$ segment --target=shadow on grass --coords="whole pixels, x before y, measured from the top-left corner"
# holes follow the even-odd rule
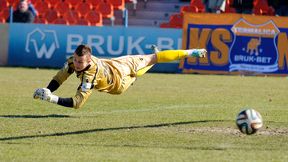
[[[202,120],[200,121],[188,121],[184,122],[166,123],[156,124],[137,126],[118,127],[112,128],[99,128],[95,129],[83,130],[68,132],[63,132],[47,134],[34,135],[20,136],[10,137],[6,137],[0,138],[0,141],[7,141],[23,139],[30,139],[46,137],[64,136],[71,135],[75,135],[91,133],[102,132],[108,131],[123,130],[127,130],[145,128],[156,128],[168,126],[172,126],[183,125],[199,123],[216,122],[223,122],[226,120]]]
[[[67,115],[66,115],[50,114],[48,115],[0,115],[0,118],[75,118],[75,117]]]

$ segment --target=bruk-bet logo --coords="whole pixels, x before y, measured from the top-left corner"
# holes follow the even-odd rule
[[[273,72],[278,70],[278,52],[276,44],[276,38],[279,32],[280,32],[276,25],[274,24],[272,20],[267,22],[263,24],[255,25],[249,23],[243,19],[241,19],[236,23],[235,23],[231,29],[234,35],[234,40],[231,46],[230,51],[230,62],[229,71],[247,71],[263,73],[264,72]]]
[[[38,28],[37,28],[27,34],[26,41],[25,51],[28,53],[35,53],[38,59],[40,59],[44,57],[47,59],[50,59],[55,51],[55,50],[59,48],[59,44],[57,36],[56,31],[52,30],[43,30],[43,31]]]

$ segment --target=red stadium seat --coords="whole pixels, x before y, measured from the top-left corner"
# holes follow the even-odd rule
[[[35,9],[38,11],[39,15],[43,15],[44,13],[50,9],[51,5],[49,2],[43,1],[41,2],[43,3],[36,3],[35,5]]]
[[[37,10],[38,10],[37,7],[37,6],[41,5],[42,1],[43,0],[39,1],[41,0],[33,0],[35,1],[31,1],[31,2],[35,8]],[[49,4],[50,4],[50,3],[49,2]]]
[[[39,24],[48,24],[48,22],[44,17],[43,19],[42,15],[38,15],[40,16],[35,17],[34,23]]]
[[[85,19],[87,18],[82,17],[78,19],[76,23],[78,25],[84,25],[89,26],[92,24],[88,21],[90,20]]]
[[[52,5],[54,5],[56,1],[54,0],[37,0],[41,2],[39,3],[43,3],[40,1],[45,1],[51,4]],[[61,0],[58,2],[63,1]],[[64,0],[64,1],[65,1],[66,0]]]
[[[160,28],[181,28],[183,27],[176,24],[166,23],[161,23],[160,26]]]
[[[5,8],[7,9],[3,9],[1,13],[0,11],[0,17],[2,17],[6,19],[8,19],[8,18],[10,15],[10,8]]]
[[[93,9],[93,6],[91,4],[87,3],[80,3],[82,4],[78,4],[75,8],[80,14],[84,16],[85,15],[87,15],[85,14]]]
[[[52,8],[53,9],[48,10],[45,14],[45,17],[48,22],[49,23],[53,23],[53,21],[60,17],[60,16],[59,12]]]
[[[171,14],[170,19],[168,23],[162,23],[160,24],[160,28],[182,28],[183,24],[183,18],[182,14],[175,14],[173,15],[172,16]]]
[[[169,19],[170,24],[176,28],[182,28],[183,24],[183,16],[180,14],[174,14],[176,15],[171,15],[170,17],[170,21]]]
[[[104,0],[86,0],[86,3],[91,4],[93,8],[96,8],[97,5],[103,1]]]
[[[104,19],[105,18],[110,18],[114,17],[114,13],[113,6],[109,1],[102,1],[104,2],[99,3],[97,7],[96,8],[97,11],[100,11]]]
[[[16,1],[12,3],[9,3],[9,6],[12,6],[14,11],[15,10],[17,9],[19,5],[19,1]]]
[[[30,0],[31,3],[34,4],[38,2],[40,0]]]
[[[1,23],[5,23],[6,21],[6,19],[1,17],[0,20]]]
[[[169,23],[165,22],[160,24],[160,28],[174,28],[169,24],[171,23],[167,22]]]
[[[1,10],[5,8],[8,8],[9,6],[9,2],[8,2],[4,0],[0,0],[0,6]]]
[[[0,17],[7,19],[9,17],[10,13],[10,9],[7,7],[8,8],[3,8],[5,9],[1,10],[0,15]]]
[[[114,10],[123,10],[121,11],[125,10],[125,1],[123,0],[109,0],[110,2],[113,6]]]
[[[181,7],[181,13],[188,12],[195,13],[199,12],[198,8],[195,6],[187,5],[189,6],[185,6]]]
[[[225,9],[224,13],[236,13],[236,9],[232,7],[228,6],[226,6]]]
[[[226,0],[226,5],[232,6],[231,5],[233,4],[233,0]]]
[[[202,0],[191,0],[190,5],[192,6],[196,6],[198,8],[199,12],[205,12],[205,6],[202,2]]]
[[[81,0],[65,0],[65,2],[66,2],[72,5],[72,6],[76,6],[81,3],[83,3],[83,1]]]
[[[4,0],[6,1],[10,4],[15,2],[15,0]],[[19,2],[18,0],[17,2]]]
[[[8,5],[13,7],[13,11],[14,10],[18,7],[19,1],[11,0],[6,0],[7,4],[8,2]],[[1,1],[5,1],[5,0],[0,0]]]
[[[63,19],[64,18],[68,21],[70,25],[76,24],[78,19],[80,18],[80,16],[79,12],[73,9],[72,9],[68,11],[63,15]]]
[[[259,0],[255,2],[253,13],[257,15],[274,15],[274,9],[271,7],[269,7],[267,0]]]
[[[69,25],[69,22],[61,16],[62,17],[59,17],[53,21],[53,24],[58,24]]]
[[[57,10],[61,15],[65,15],[63,14],[65,13],[71,9],[72,7],[70,4],[64,1],[59,1],[57,4],[56,2],[55,9],[57,9]]]
[[[85,15],[85,17],[88,21],[89,20],[92,26],[103,26],[102,14],[100,12],[93,10],[89,12]]]
[[[236,13],[236,12],[235,8],[231,7],[233,2],[231,1],[233,0],[226,0],[225,10],[224,13]]]

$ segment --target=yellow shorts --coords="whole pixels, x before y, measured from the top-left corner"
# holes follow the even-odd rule
[[[121,67],[119,68],[123,70],[123,74],[126,75],[136,75],[137,71],[144,68],[148,65],[148,63],[144,57],[142,56],[144,55],[129,55],[125,56],[112,59],[114,61],[118,62]]]
[[[120,71],[121,75],[121,85],[119,91],[118,89],[116,93],[113,94],[119,94],[127,90],[130,86],[136,79],[136,75],[138,70],[145,68],[148,64],[148,63],[145,58],[141,55],[128,55],[126,56],[120,57],[112,59],[111,60],[113,61],[113,65]]]

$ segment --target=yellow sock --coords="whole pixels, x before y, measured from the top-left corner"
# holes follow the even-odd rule
[[[185,50],[164,50],[166,51],[161,51],[156,54],[157,56],[157,62],[160,63],[170,62],[172,61],[179,60],[188,56],[188,52]]]

